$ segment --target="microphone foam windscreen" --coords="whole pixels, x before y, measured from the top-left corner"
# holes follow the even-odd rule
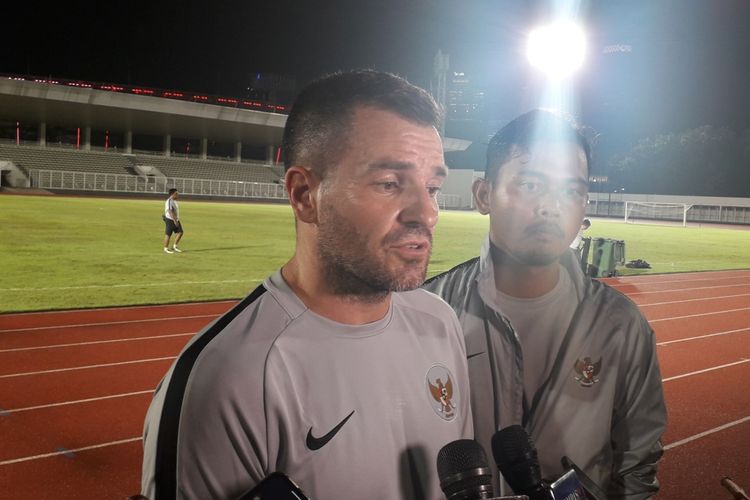
[[[439,452],[437,458],[437,468],[442,490],[448,498],[462,497],[462,492],[481,490],[491,492],[492,477],[484,450],[474,439],[462,439],[446,444]]]
[[[492,438],[492,448],[493,456],[500,472],[516,494],[525,494],[541,486],[541,472],[536,450],[526,430],[519,425],[513,425],[497,431]]]

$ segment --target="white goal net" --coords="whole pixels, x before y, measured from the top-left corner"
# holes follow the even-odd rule
[[[625,213],[624,217],[625,223],[633,223],[647,221],[659,221],[676,223],[686,227],[687,223],[687,214],[692,206],[691,204],[675,203],[650,202],[625,201]]]

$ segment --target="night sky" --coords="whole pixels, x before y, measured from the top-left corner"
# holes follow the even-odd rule
[[[0,72],[134,84],[240,97],[257,72],[287,75],[302,83],[315,76],[339,69],[369,67],[395,72],[420,85],[429,86],[433,58],[438,49],[450,54],[452,69],[466,71],[473,80],[485,87],[497,122],[503,123],[534,106],[540,77],[529,68],[522,53],[527,29],[547,13],[546,2],[495,0],[317,0],[221,1],[211,2],[20,2],[3,8],[5,44],[0,58]],[[704,125],[727,126],[738,132],[750,128],[750,3],[746,0],[598,0],[582,2],[581,12],[589,34],[589,59],[577,82],[581,121],[599,132],[603,149],[612,152],[630,147],[639,137],[674,132]],[[632,46],[632,52],[604,53],[604,47],[619,44]]]

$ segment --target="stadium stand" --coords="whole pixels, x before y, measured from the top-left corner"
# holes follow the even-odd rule
[[[126,158],[119,154],[90,151],[80,151],[69,149],[49,147],[44,148],[31,146],[10,145],[2,144],[0,148],[0,160],[10,161],[27,173],[32,170],[53,170],[75,172],[91,172],[121,174],[127,174],[129,164]]]
[[[140,166],[154,166],[167,177],[175,178],[205,179],[244,182],[271,183],[278,183],[283,176],[283,166],[279,172],[279,167],[263,164],[226,162],[215,160],[207,160],[187,158],[179,158],[138,154],[135,162]]]

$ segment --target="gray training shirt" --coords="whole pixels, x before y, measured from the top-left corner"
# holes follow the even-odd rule
[[[143,493],[152,500],[171,498],[236,498],[273,471],[284,471],[313,499],[442,499],[435,463],[439,448],[453,440],[473,437],[465,350],[459,324],[451,308],[438,297],[421,289],[392,294],[390,309],[383,319],[367,325],[346,325],[326,319],[307,309],[277,272],[238,305],[194,337],[160,383],[147,414],[144,432]]]

